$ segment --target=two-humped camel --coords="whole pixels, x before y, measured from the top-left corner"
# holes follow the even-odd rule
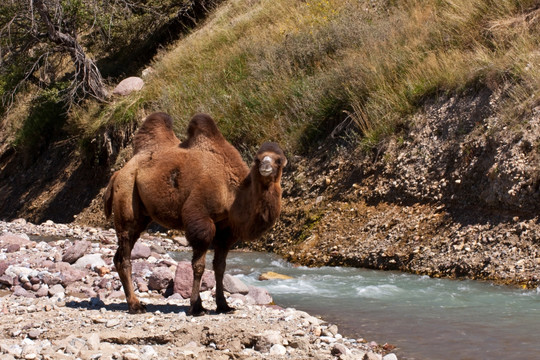
[[[281,189],[280,182],[283,168],[287,162],[283,152],[277,144],[268,142],[263,144],[255,156],[253,166],[249,169],[236,149],[223,137],[212,118],[205,114],[196,114],[188,125],[188,137],[182,144],[172,131],[172,120],[166,113],[154,113],[147,117],[134,138],[134,156],[122,169],[114,173],[104,195],[105,213],[108,218],[114,212],[114,222],[118,240],[118,249],[114,257],[114,263],[123,286],[130,313],[141,313],[146,310],[135,295],[131,275],[131,252],[136,241],[152,220],[170,229],[184,229],[187,240],[193,249],[193,282],[189,314],[200,315],[205,312],[199,294],[201,278],[204,272],[206,252],[212,244],[215,250],[213,262],[216,281],[216,301],[218,314],[231,311],[224,296],[223,279],[228,251],[237,240],[254,240],[274,225],[279,215],[281,203]]]

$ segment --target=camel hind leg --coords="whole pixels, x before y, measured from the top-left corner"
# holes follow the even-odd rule
[[[132,277],[131,252],[139,236],[146,228],[152,219],[144,215],[142,211],[143,205],[140,200],[137,189],[134,185],[133,173],[128,173],[127,176],[123,173],[123,178],[118,177],[118,184],[115,188],[113,204],[114,214],[114,220],[118,241],[118,248],[114,258],[114,263],[122,284],[130,313],[141,313],[145,312],[144,306],[139,301],[135,295]]]
[[[149,223],[151,219],[145,218],[135,224],[128,230],[117,231],[118,243],[118,248],[114,258],[114,263],[122,284],[126,298],[129,313],[133,314],[146,312],[145,306],[141,304],[134,292],[132,277],[131,252],[139,236]]]

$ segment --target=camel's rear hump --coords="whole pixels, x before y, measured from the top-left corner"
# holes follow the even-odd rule
[[[166,146],[175,146],[179,145],[180,141],[173,132],[173,122],[171,117],[165,113],[160,112],[151,114],[147,117],[135,135],[133,143],[134,147],[134,155],[142,151],[151,151],[155,150],[159,147]]]

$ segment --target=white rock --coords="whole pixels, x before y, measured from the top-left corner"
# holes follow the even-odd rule
[[[106,264],[99,253],[94,253],[96,254],[92,254],[86,255],[78,259],[74,264],[75,267],[80,268],[86,268],[89,264],[92,269],[104,266],[106,266]]]
[[[383,360],[398,360],[397,356],[395,354],[391,353],[383,357]]]
[[[90,350],[98,350],[99,348],[100,342],[100,338],[99,334],[95,333],[93,333],[87,336],[87,345]]]
[[[146,345],[142,347],[140,351],[141,355],[141,360],[150,360],[158,357],[158,355],[157,353],[152,346],[148,345]]]
[[[111,319],[107,321],[106,326],[108,328],[109,328],[119,325],[120,321],[117,319]]]
[[[285,347],[284,346],[279,344],[274,344],[270,349],[270,355],[280,356],[285,355],[287,351]]]

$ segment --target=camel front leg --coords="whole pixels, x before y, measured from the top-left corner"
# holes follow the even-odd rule
[[[146,311],[145,307],[139,301],[134,292],[131,271],[132,271],[131,258],[132,243],[127,234],[123,233],[118,235],[119,245],[116,253],[114,257],[114,263],[122,284],[128,306],[129,313],[135,314],[140,313],[145,313]]]
[[[226,258],[231,247],[234,242],[234,238],[232,235],[231,229],[227,227],[219,227],[213,242],[215,251],[213,262],[213,266],[215,274],[216,284],[216,302],[217,306],[216,313],[226,313],[236,310],[229,306],[225,298],[224,291],[223,281],[226,265]]]
[[[200,286],[205,267],[206,255],[207,249],[194,248],[193,251],[192,270],[193,268],[193,279],[192,290],[190,300],[190,304],[189,315],[200,316],[206,314],[207,310],[203,307],[201,298],[200,297]]]
[[[188,212],[188,214],[184,215],[184,220],[186,224],[186,237],[193,249],[192,270],[193,268],[193,282],[190,300],[190,307],[189,314],[196,316],[202,315],[207,312],[202,305],[202,302],[199,294],[201,281],[205,268],[206,253],[215,235],[216,228],[211,218],[203,215],[199,215]],[[186,205],[188,209],[191,208]]]
[[[215,274],[216,284],[216,302],[217,306],[216,313],[226,313],[234,311],[235,309],[229,306],[225,298],[224,291],[223,282],[224,274],[226,266],[226,258],[229,250],[229,246],[220,247],[216,246],[214,255],[213,266]]]

